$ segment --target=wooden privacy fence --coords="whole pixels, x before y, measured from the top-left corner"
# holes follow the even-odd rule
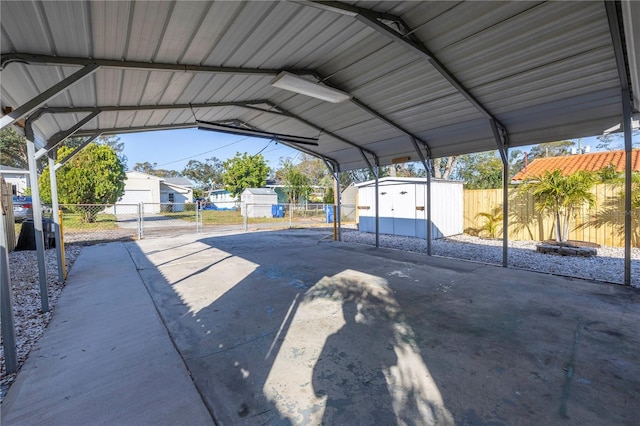
[[[624,247],[624,200],[622,196],[623,185],[601,184],[595,186],[592,190],[596,197],[596,204],[590,209],[586,203],[570,223],[569,239],[595,243],[606,246]],[[516,188],[510,188],[509,193],[509,240],[534,240],[541,241],[555,238],[553,218],[549,215],[540,215],[535,211],[533,197],[529,194],[523,194]],[[464,232],[474,235],[487,236],[481,229],[488,219],[480,214],[487,213],[494,216],[495,221],[499,223],[497,237],[502,237],[502,220],[496,216],[502,212],[502,189],[489,189],[485,190],[464,190]],[[636,210],[632,215],[632,245],[640,248],[640,211]]]
[[[5,229],[5,233],[8,251],[14,251],[16,240],[13,208],[12,189],[11,184],[5,182],[1,176],[0,179],[0,208],[2,216],[2,225]]]

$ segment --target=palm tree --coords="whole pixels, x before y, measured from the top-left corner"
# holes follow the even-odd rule
[[[496,238],[499,230],[502,225],[503,215],[501,206],[497,206],[489,213],[485,212],[481,212],[476,215],[476,219],[480,217],[484,218],[484,222],[480,229],[488,234],[490,238]]]
[[[598,181],[597,175],[587,171],[581,171],[565,176],[557,169],[551,172],[547,172],[524,183],[521,187],[521,191],[531,193],[534,198],[536,211],[540,213],[548,213],[553,215],[555,222],[555,231],[556,241],[560,242],[568,240],[569,221],[586,202],[591,208],[595,203],[595,195],[590,191]]]

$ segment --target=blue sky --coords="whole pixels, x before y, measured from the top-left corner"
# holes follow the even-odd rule
[[[181,171],[190,159],[201,161],[214,156],[223,161],[234,156],[238,152],[243,153],[256,154],[262,150],[262,154],[268,162],[269,167],[276,169],[281,158],[291,158],[295,161],[300,159],[298,152],[290,148],[267,139],[247,137],[194,129],[173,130],[135,133],[117,135],[124,144],[124,153],[128,159],[128,166],[131,170],[136,163],[157,163],[158,168]]]
[[[266,139],[247,137],[194,129],[173,130],[135,133],[119,135],[120,141],[124,143],[124,153],[128,159],[128,166],[131,170],[136,163],[148,162],[157,164],[159,168],[181,171],[190,159],[202,161],[211,157],[216,157],[223,161],[234,156],[237,152],[255,154],[261,152],[272,169],[277,169],[281,158],[289,158],[296,162],[300,160],[301,154],[293,149]],[[589,145],[593,153],[599,141],[594,137],[582,138],[581,143],[583,147]],[[516,147],[523,151],[528,151],[530,147]],[[621,137],[615,144],[623,145]],[[636,136],[633,143],[638,142],[640,138]],[[579,140],[575,139],[576,145]]]

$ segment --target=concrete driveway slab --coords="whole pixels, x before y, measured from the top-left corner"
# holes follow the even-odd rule
[[[419,424],[507,425],[516,424],[635,425],[640,423],[640,364],[635,356],[640,343],[640,296],[635,289],[371,247],[332,243],[327,231],[293,230],[220,236],[189,236],[127,243],[127,247],[203,397],[220,424]]]

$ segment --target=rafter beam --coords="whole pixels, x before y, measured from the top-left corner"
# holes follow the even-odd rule
[[[496,120],[498,127],[504,128],[487,109],[444,65],[415,35],[411,34],[411,30],[401,17],[389,14],[384,14],[356,6],[335,1],[311,1],[300,3],[343,14],[347,14],[375,31],[416,54],[426,60],[463,96],[480,112],[488,119]],[[400,29],[398,31],[382,21],[387,21],[396,25]]]
[[[77,155],[83,148],[96,139],[100,136],[100,133],[95,133],[90,136],[78,146],[67,156],[54,165],[54,170],[56,171]]]
[[[266,104],[270,103],[266,100],[252,100],[248,101],[228,102],[204,103],[182,104],[141,105],[109,106],[102,106],[98,107],[103,112],[122,112],[131,111],[154,110],[187,109],[197,109],[223,107],[243,107],[251,109],[258,110],[265,112],[271,112],[264,109],[254,107],[254,105]],[[75,113],[92,112],[96,107],[88,106],[86,107],[46,107],[41,109],[43,114],[49,113],[54,114]]]
[[[105,68],[146,70],[151,71],[164,71],[206,73],[241,75],[254,75],[275,76],[283,70],[281,69],[266,69],[199,65],[168,63],[129,61],[107,59],[76,57],[53,56],[22,53],[11,53],[7,54],[2,54],[0,58],[2,69],[11,63],[21,63],[31,65],[76,66],[83,66],[94,65]],[[304,70],[288,70],[300,74],[311,74],[311,72]]]
[[[70,128],[64,131],[58,133],[52,136],[47,143],[45,147],[39,150],[35,155],[36,159],[38,159],[59,145],[60,143],[73,134],[87,123],[99,115],[101,111],[98,109],[94,109],[92,112],[75,124]]]
[[[179,129],[194,128],[198,127],[197,122],[190,122],[188,123],[157,125],[145,126],[124,127],[106,128],[81,130],[75,133],[75,137],[88,137],[95,133],[99,133],[105,135],[123,134],[130,133],[135,133],[149,131],[172,130]]]
[[[237,134],[247,136],[262,138],[279,140],[296,144],[311,145],[318,146],[318,138],[311,138],[293,135],[288,135],[259,130],[256,128],[242,128],[213,122],[201,121],[197,121],[199,129],[216,131],[224,133]]]
[[[83,68],[77,71],[38,95],[16,109],[0,118],[0,129],[12,124],[16,121],[24,117],[29,114],[52,98],[56,96],[80,80],[93,73],[98,70],[99,65],[93,64],[87,64]]]

